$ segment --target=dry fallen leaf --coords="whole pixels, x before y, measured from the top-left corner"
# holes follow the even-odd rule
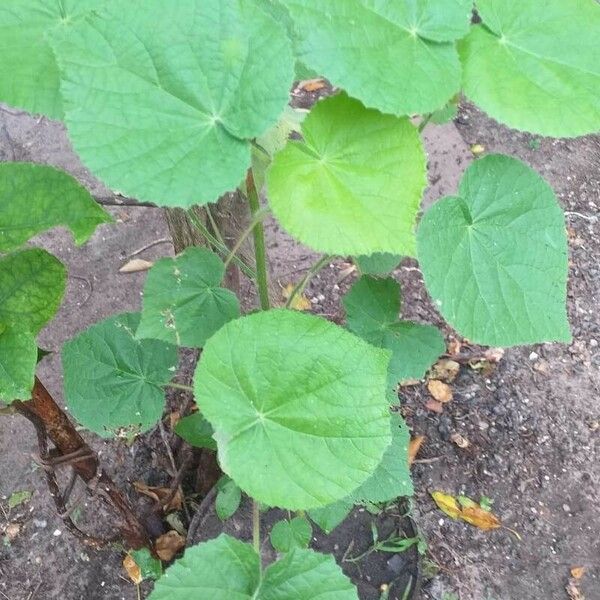
[[[505,349],[496,347],[494,348],[488,348],[484,353],[484,357],[487,361],[496,363],[503,359],[505,353]]]
[[[316,79],[305,80],[300,83],[298,87],[303,90],[308,92],[312,92],[317,91],[324,88],[326,84],[323,79],[318,78]]]
[[[464,449],[469,448],[470,444],[469,440],[460,434],[456,433],[453,433],[450,438],[452,442],[460,448]]]
[[[451,356],[455,356],[461,353],[462,345],[461,341],[460,341],[455,338],[451,338],[447,345],[448,354]]]
[[[171,561],[178,552],[185,547],[186,541],[184,537],[176,531],[171,530],[158,538],[155,543],[155,548],[157,556],[164,561]]]
[[[138,272],[145,271],[149,269],[153,266],[153,263],[145,260],[136,258],[131,260],[122,266],[119,270],[120,273],[133,273]]]
[[[310,300],[303,294],[297,294],[289,307],[295,310],[304,311],[310,310],[312,306]],[[295,284],[289,283],[282,289],[282,296],[285,301],[289,300],[295,288]]]
[[[169,421],[170,429],[173,430],[181,418],[181,415],[179,411],[174,411],[169,414]]]
[[[166,488],[149,486],[142,482],[133,482],[135,490],[159,502],[165,512],[168,512],[181,509],[183,505],[183,498],[180,489],[178,489],[173,497],[167,502],[168,499],[172,492],[171,488]]]
[[[9,543],[16,539],[19,534],[21,530],[21,525],[17,523],[9,523],[5,529],[4,533]]]
[[[433,398],[437,401],[442,403],[446,403],[451,401],[453,397],[451,387],[441,381],[434,379],[428,381],[427,385],[429,392]]]
[[[500,528],[501,524],[500,520],[492,513],[483,509],[479,506],[475,505],[476,506],[463,507],[459,516],[459,518],[468,523],[483,530],[490,530]]]
[[[412,465],[421,447],[426,438],[424,435],[419,435],[414,437],[410,440],[408,452],[408,463],[410,467]]]
[[[426,409],[436,413],[441,414],[443,411],[443,404],[431,398],[429,399],[428,399],[425,405]]]
[[[585,600],[585,596],[581,593],[576,584],[576,580],[572,579],[567,583],[566,590],[569,600]]]
[[[143,579],[141,569],[134,560],[128,553],[123,560],[123,566],[127,574],[134,584],[139,585]]]
[[[440,380],[451,384],[456,378],[460,370],[460,364],[454,360],[448,359],[441,359],[432,367],[431,378],[435,380]]]
[[[577,580],[581,579],[586,571],[585,567],[572,567],[570,571],[571,577],[572,577]]]
[[[440,510],[453,519],[460,519],[461,509],[456,499],[452,496],[439,491],[431,493],[432,498]]]

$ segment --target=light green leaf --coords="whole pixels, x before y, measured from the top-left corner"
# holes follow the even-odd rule
[[[421,141],[415,127],[409,121],[367,109],[359,102],[341,94],[317,103],[302,125],[304,142],[291,141],[275,158],[267,174],[269,201],[276,217],[293,237],[322,253],[360,255],[381,252],[415,255],[414,225],[422,194],[426,184],[425,157]]]
[[[389,501],[402,496],[412,496],[413,489],[408,461],[408,447],[410,439],[410,434],[402,416],[398,413],[392,413],[392,442],[386,451],[381,462],[371,477],[351,494],[355,502],[363,501],[376,503]]]
[[[447,123],[453,120],[457,117],[458,111],[458,97],[451,101],[444,107],[434,112],[431,117],[431,123],[437,124],[439,125]]]
[[[160,420],[164,409],[165,395],[162,387],[172,379],[178,360],[176,347],[158,340],[138,340],[134,335],[139,322],[139,313],[124,313],[95,324],[64,345],[62,352],[65,394],[68,407],[75,418],[88,429],[104,437],[109,437],[146,431]]]
[[[541,11],[539,1],[506,2],[499,0],[477,0],[477,9],[484,23],[474,27],[468,37],[460,43],[459,48],[464,70],[464,90],[467,96],[495,119],[511,127],[543,135],[558,137],[572,137],[600,131],[600,45],[598,41],[600,29],[600,6],[596,0],[546,0]]]
[[[6,327],[0,323],[0,401],[7,403],[17,400],[27,400],[31,397],[37,360],[37,348],[34,335],[27,331],[21,331],[15,327]]]
[[[217,487],[218,490],[215,502],[215,507],[217,515],[223,521],[228,519],[238,510],[241,500],[241,490],[230,478],[225,475],[220,478]]]
[[[276,123],[288,101],[288,93],[293,77],[293,60],[290,42],[283,27],[256,6],[252,0],[181,0],[155,0],[150,11],[145,0],[112,0],[110,10],[76,25],[55,46],[63,75],[61,89],[65,103],[67,128],[75,149],[92,172],[109,186],[133,197],[167,206],[188,206],[216,201],[223,193],[236,188],[250,165],[250,147],[247,140],[261,135]]]
[[[23,491],[17,491],[12,493],[8,500],[8,508],[11,509],[15,508],[20,505],[29,502],[32,496],[32,492],[25,490]]]
[[[49,166],[26,163],[1,163],[0,168],[0,252],[8,252],[15,249],[35,235],[56,226],[64,226],[70,228],[77,244],[81,244],[89,238],[99,224],[112,222],[112,217],[97,204],[87,190],[72,177],[64,172]]]
[[[176,425],[174,429],[175,433],[192,446],[200,448],[217,449],[216,443],[213,437],[213,428],[201,413],[197,412],[180,420]]]
[[[63,31],[90,11],[102,4],[104,0],[2,0],[0,7],[0,101],[33,113],[41,113],[53,119],[63,119],[62,103],[59,91],[59,71],[51,48],[46,38],[57,31]]]
[[[279,552],[285,553],[294,548],[307,548],[311,540],[312,534],[312,528],[310,523],[305,517],[296,517],[290,520],[283,520],[276,523],[273,527],[270,533],[270,538],[272,546]]]
[[[386,253],[375,253],[371,255],[365,255],[356,257],[356,263],[359,268],[361,273],[368,275],[387,275],[395,269],[402,260],[402,256]]]
[[[0,324],[7,326],[14,326],[17,332],[29,332],[35,336],[57,312],[63,297],[66,283],[66,269],[58,259],[44,250],[36,248],[19,251],[0,258]]]
[[[391,278],[379,279],[369,276],[363,276],[353,286],[343,299],[349,329],[372,344],[393,351],[389,369],[391,383],[393,387],[402,379],[421,379],[430,367],[445,350],[444,338],[437,328],[408,321],[397,320],[400,309],[400,285]]]
[[[320,318],[289,310],[272,310],[247,316],[227,324],[207,342],[195,376],[195,396],[205,416],[214,427],[222,469],[248,494],[266,504],[294,510],[323,506],[345,496],[365,481],[379,463],[390,441],[389,414],[385,390],[389,354],[372,346],[341,328]]]
[[[217,255],[204,248],[191,247],[175,258],[164,258],[155,263],[148,274],[144,289],[141,319],[136,335],[139,339],[148,338],[159,339],[187,347],[202,347],[208,338],[214,334],[226,322],[240,315],[239,301],[234,293],[220,286],[225,272],[224,264]]]
[[[346,498],[344,499],[323,507],[311,509],[308,513],[310,517],[327,535],[346,519],[353,507],[353,501]]]
[[[496,346],[506,346],[553,341],[567,341],[571,339],[566,313],[566,287],[568,267],[568,252],[564,216],[551,188],[538,174],[516,159],[499,155],[490,155],[477,161],[467,169],[461,182],[458,196],[442,199],[425,214],[418,231],[419,258],[427,288],[445,319],[463,335],[473,342]]]
[[[150,600],[188,600],[192,598],[216,600],[254,600],[258,598],[255,593],[260,584],[260,559],[251,546],[225,534],[221,534],[218,538],[200,544],[187,549],[182,557],[167,569],[163,577],[158,580],[153,591],[150,595]]]
[[[176,561],[156,584],[154,591],[150,595],[150,600],[188,600],[192,598],[204,598],[212,600],[358,600],[354,586],[336,564],[332,556],[326,556],[309,550],[295,549],[279,561],[267,567],[261,579],[259,557],[251,546],[223,533],[217,538],[188,549],[182,558]]]
[[[468,0],[319,0],[281,0],[290,11],[299,39],[297,46],[299,60],[368,106],[396,116],[430,112],[440,108],[460,89],[460,63],[453,41],[467,33],[473,3]]]

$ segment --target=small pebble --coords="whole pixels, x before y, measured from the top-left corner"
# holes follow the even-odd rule
[[[538,359],[539,357],[539,355],[535,352],[531,352],[529,356],[529,360],[532,361],[534,361]]]

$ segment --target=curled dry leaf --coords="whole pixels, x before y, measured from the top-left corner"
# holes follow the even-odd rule
[[[134,584],[139,585],[143,579],[141,569],[135,561],[131,556],[132,555],[127,554],[123,560],[123,566],[128,576]]]
[[[581,579],[585,573],[586,570],[585,567],[572,567],[570,571],[571,577],[577,580]]]
[[[129,261],[120,268],[119,271],[121,273],[131,273],[140,272],[148,270],[153,266],[152,262],[141,259],[136,258]]]
[[[447,351],[450,356],[458,356],[461,352],[462,346],[462,342],[455,338],[451,338],[447,346]]]
[[[169,414],[169,425],[171,430],[174,430],[175,427],[180,420],[181,419],[181,415],[179,411],[174,411]]]
[[[290,307],[295,310],[304,311],[310,310],[312,306],[310,300],[303,294],[297,294],[291,304]],[[282,290],[283,299],[287,302],[291,296],[295,288],[295,285],[289,282]]]
[[[453,397],[452,390],[449,386],[441,381],[434,379],[430,379],[427,384],[428,390],[432,397],[437,401],[442,403],[446,403],[451,401]]]
[[[162,560],[167,562],[172,560],[177,553],[185,547],[186,541],[184,537],[176,531],[172,530],[158,537],[155,543],[155,548],[157,556]]]
[[[459,516],[459,518],[468,523],[483,530],[490,530],[500,528],[501,524],[500,520],[492,513],[483,509],[479,506],[475,505],[476,506],[463,507]]]
[[[436,413],[441,414],[443,411],[443,404],[431,398],[426,402],[425,407],[426,409]]]
[[[324,88],[326,84],[325,84],[324,80],[320,78],[305,80],[301,82],[298,87],[303,90],[308,92],[312,92],[320,90]]]
[[[504,348],[494,347],[496,348],[488,348],[484,353],[484,357],[487,361],[491,362],[496,363],[500,362],[504,356],[505,352]]]
[[[582,593],[577,586],[576,579],[570,579],[566,587],[566,590],[569,600],[585,600],[585,596]]]
[[[460,434],[456,433],[453,433],[450,438],[453,443],[459,447],[459,448],[464,449],[469,448],[470,444],[469,440]]]
[[[432,498],[440,510],[453,519],[460,519],[461,508],[456,499],[452,496],[439,491],[436,491],[431,493]]]
[[[460,364],[454,360],[448,359],[441,359],[432,367],[431,374],[431,378],[434,380],[440,380],[447,383],[452,383],[456,378],[460,370]]]
[[[421,435],[417,435],[410,440],[408,452],[408,463],[410,467],[412,465],[420,449],[426,438],[425,436]]]
[[[8,542],[11,542],[16,539],[19,534],[21,530],[21,525],[17,523],[9,523],[4,530],[4,534]]]
[[[169,501],[172,491],[170,488],[166,488],[149,486],[142,482],[137,481],[133,483],[134,487],[138,492],[147,496],[159,502],[165,513],[181,509],[183,505],[183,498],[180,490],[178,489]]]

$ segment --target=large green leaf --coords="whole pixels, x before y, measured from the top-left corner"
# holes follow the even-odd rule
[[[460,89],[460,65],[457,52],[453,41],[467,32],[472,6],[472,0],[318,0],[281,0],[291,13],[299,39],[297,47],[300,60],[370,107],[396,115],[430,112],[442,107]]]
[[[336,564],[332,556],[322,555],[309,550],[295,549],[266,569],[261,577],[259,557],[251,546],[223,533],[217,538],[188,549],[182,558],[175,562],[158,582],[150,596],[150,600],[188,600],[192,598],[216,600],[358,600],[355,588]]]
[[[400,309],[400,286],[393,278],[379,279],[369,276],[363,276],[353,286],[343,299],[349,329],[375,345],[392,351],[389,372],[392,385],[403,379],[420,379],[445,350],[444,338],[437,328],[408,321],[397,320]]]
[[[66,282],[66,269],[58,259],[42,249],[33,248],[16,252],[0,258],[0,324],[15,327],[17,331],[29,332],[36,335],[58,310],[64,294]]]
[[[108,185],[134,197],[167,206],[183,206],[216,201],[221,194],[237,187],[250,164],[250,146],[247,140],[262,134],[277,122],[287,103],[293,72],[291,45],[284,28],[256,6],[253,0],[179,0],[155,0],[149,10],[146,0],[113,0],[108,10],[73,27],[55,46],[63,75],[61,89],[65,103],[67,128],[75,149],[92,172]]]
[[[538,0],[522,0],[518,2],[506,2],[502,0],[477,0],[477,8],[484,24],[475,26],[459,47],[464,69],[464,88],[466,95],[494,118],[514,128],[554,137],[571,137],[600,131],[600,6],[596,0],[545,0],[542,7]]]
[[[276,156],[267,174],[269,200],[274,213],[283,226],[296,238],[314,249],[325,253],[358,255],[382,252],[415,255],[414,223],[426,181],[424,151],[416,129],[407,119],[382,114],[341,93],[317,104],[301,126],[305,142],[292,141]]]
[[[204,414],[214,427],[222,469],[247,493],[265,504],[291,509],[302,509],[325,505],[345,496],[365,481],[379,463],[390,441],[389,414],[385,390],[389,354],[372,346],[341,328],[320,318],[287,310],[273,310],[247,316],[227,324],[208,341],[195,375],[196,398]]]
[[[159,340],[138,340],[134,335],[139,322],[139,313],[123,313],[95,324],[64,345],[62,352],[65,394],[70,411],[85,427],[104,437],[142,432],[156,424],[164,411],[165,395],[162,387],[172,379],[178,359],[176,347]]]
[[[18,247],[36,234],[56,226],[64,226],[70,228],[78,245],[85,242],[91,235],[99,224],[112,222],[112,217],[97,204],[87,190],[68,174],[49,166],[26,163],[1,163],[0,168],[0,252],[8,252]]]
[[[490,155],[476,162],[467,169],[460,184],[458,196],[442,199],[425,214],[418,231],[419,259],[428,290],[443,316],[460,333],[474,342],[497,346],[507,346],[548,341],[567,341],[571,339],[566,313],[566,285],[568,268],[567,243],[564,216],[551,188],[538,174],[516,159],[499,155]]]
[[[37,348],[34,335],[27,331],[20,331],[14,327],[8,327],[0,323],[0,402],[10,403],[15,400],[26,400],[30,398],[30,394],[34,381],[34,377],[37,360]]]
[[[239,301],[234,293],[220,286],[225,272],[224,264],[218,256],[204,248],[191,247],[177,257],[160,259],[150,270],[144,287],[143,307],[140,324],[136,334],[138,338],[155,338],[189,347],[202,347],[208,338],[228,321],[239,316],[240,312]]]
[[[36,113],[41,113],[51,118],[62,119],[63,115],[62,103],[59,91],[59,71],[47,37],[57,31],[62,31],[93,9],[101,5],[104,0],[3,0],[0,4],[0,100],[14,106]]]

